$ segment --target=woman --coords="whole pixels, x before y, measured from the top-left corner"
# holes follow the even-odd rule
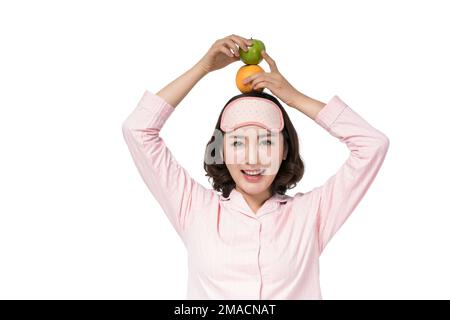
[[[238,49],[248,50],[251,41],[235,34],[216,41],[202,59],[189,70],[155,94],[146,90],[136,108],[123,123],[123,134],[136,165],[145,183],[160,205],[184,243],[188,252],[188,299],[322,299],[319,281],[319,258],[326,245],[361,200],[377,174],[383,162],[389,146],[388,138],[368,123],[338,97],[334,95],[327,104],[311,98],[297,90],[283,77],[272,58],[265,51],[263,55],[270,67],[270,72],[261,73],[248,78],[254,89],[267,88],[276,96],[256,91],[234,97],[227,102],[220,115],[213,135],[206,148],[204,166],[209,177],[213,179],[213,189],[207,189],[191,178],[186,170],[179,165],[159,135],[159,131],[179,103],[203,76],[239,60]],[[347,146],[350,151],[348,158],[338,171],[322,185],[306,193],[297,192],[293,197],[284,192],[294,186],[303,177],[303,163],[298,152],[298,138],[292,123],[277,98],[310,118]]]

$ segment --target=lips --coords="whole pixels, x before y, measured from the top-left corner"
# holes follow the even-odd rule
[[[265,169],[258,169],[256,170],[241,170],[242,173],[245,180],[250,183],[257,183],[263,180],[263,176],[262,174],[264,173]]]
[[[256,169],[254,170],[241,170],[241,172],[247,175],[252,176],[257,176],[261,174],[266,170],[264,169]]]

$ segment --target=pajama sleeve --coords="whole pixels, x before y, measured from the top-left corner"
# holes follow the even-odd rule
[[[329,178],[324,184],[312,190],[313,199],[316,199],[315,203],[319,248],[321,254],[329,241],[349,216],[361,200],[374,180],[385,158],[389,145],[389,140],[387,136],[373,127],[339,98],[336,94],[321,110],[316,116],[315,121],[317,123],[340,141],[345,143],[350,152],[347,159],[334,175]]]
[[[176,160],[159,134],[165,122],[175,109],[161,97],[146,90],[145,91],[137,106],[124,122],[122,126],[123,135],[135,164],[144,182],[165,213],[171,223],[186,245],[186,236],[195,206],[211,199],[214,191],[205,188],[194,180],[188,173]]]

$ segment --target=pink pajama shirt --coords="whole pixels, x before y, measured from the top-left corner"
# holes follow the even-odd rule
[[[353,211],[365,194],[381,167],[389,146],[389,140],[386,135],[373,127],[335,95],[317,115],[315,122],[348,147],[349,155],[344,164],[324,184],[305,193],[299,192],[292,196],[278,194],[267,200],[255,215],[241,194],[234,188],[227,199],[211,188],[207,188],[195,181],[173,156],[159,133],[165,122],[175,109],[161,97],[146,90],[136,107],[122,125],[123,134],[135,164],[146,185],[159,204],[185,245],[188,255],[188,276],[187,299],[322,299],[319,278],[319,257],[329,241]]]

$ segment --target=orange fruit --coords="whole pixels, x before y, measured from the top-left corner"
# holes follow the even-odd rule
[[[243,80],[255,74],[259,73],[264,72],[264,69],[258,65],[244,65],[237,71],[236,78],[236,84],[238,89],[243,93],[247,93],[252,91],[252,82],[249,82],[245,84],[241,82],[243,81]],[[264,88],[259,88],[253,91],[258,91],[260,92],[263,91]]]

